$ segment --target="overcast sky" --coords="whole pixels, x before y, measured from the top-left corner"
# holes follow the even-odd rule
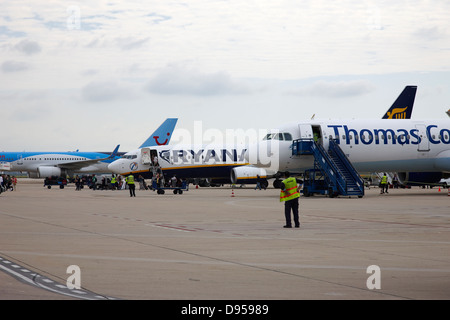
[[[316,118],[381,118],[406,85],[418,85],[413,118],[447,118],[445,111],[450,108],[450,1],[326,1],[322,0],[236,1],[219,0],[167,1],[111,1],[1,0],[0,5],[0,151],[64,151],[78,149],[85,151],[108,151],[121,144],[120,152],[137,148],[166,117],[179,117],[178,128],[191,130],[195,121],[202,121],[203,129],[271,129],[286,122],[309,120],[314,113]]]

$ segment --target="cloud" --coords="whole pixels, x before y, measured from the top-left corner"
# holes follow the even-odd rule
[[[0,35],[3,35],[9,37],[22,37],[26,36],[26,33],[21,31],[15,31],[10,29],[6,26],[0,26]]]
[[[24,40],[21,41],[14,46],[15,49],[27,55],[32,55],[41,52],[41,47],[36,41],[32,41],[24,39]]]
[[[332,98],[339,98],[357,96],[363,95],[368,93],[374,90],[374,85],[368,81],[362,80],[355,80],[353,81],[344,81],[334,82],[318,81],[309,86],[289,91],[288,94],[296,95],[301,96],[314,96]]]
[[[82,88],[82,97],[85,101],[92,102],[107,102],[115,100],[129,97],[130,95],[127,89],[115,82],[111,81],[93,81],[87,85]]]
[[[158,14],[153,12],[144,16],[146,17],[150,17],[153,23],[156,24],[170,20],[172,17],[165,15]]]
[[[116,41],[119,46],[122,50],[129,50],[142,47],[150,38],[148,37],[141,39],[136,39],[132,37],[125,37],[121,38],[116,38]]]
[[[433,27],[425,27],[417,29],[413,34],[416,37],[422,40],[432,41],[433,40],[445,39],[447,37],[445,33],[439,28],[435,26]]]
[[[246,85],[238,83],[232,80],[228,74],[224,72],[208,73],[203,73],[196,70],[190,70],[176,66],[171,66],[162,70],[152,79],[148,82],[145,88],[148,92],[165,95],[195,95],[206,96],[228,94],[241,94],[250,93],[251,91]]]
[[[5,61],[1,66],[2,71],[6,73],[23,71],[26,70],[30,68],[29,64],[28,64],[24,62],[16,61],[8,60],[10,61]]]

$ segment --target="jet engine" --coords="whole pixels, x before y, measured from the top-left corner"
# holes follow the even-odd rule
[[[398,177],[401,184],[409,186],[420,186],[437,184],[443,177],[443,172],[399,172]]]
[[[60,176],[62,172],[60,168],[51,166],[40,166],[42,167],[38,167],[37,172],[38,170],[38,175],[40,178],[44,178],[54,176]]]
[[[266,169],[259,168],[247,166],[240,167],[236,167],[231,170],[231,176],[230,176],[232,184],[256,184],[258,174],[260,177],[261,186],[266,188],[268,185],[267,179],[272,177],[276,173],[268,173]]]

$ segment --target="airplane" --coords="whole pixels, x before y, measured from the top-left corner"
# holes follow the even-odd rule
[[[68,175],[72,176],[76,173],[109,173],[108,165],[115,160],[119,159],[122,154],[118,154],[119,144],[111,154],[102,152],[81,152],[77,151],[73,152],[0,152],[0,156],[1,170],[27,172],[30,178],[44,178],[54,176],[64,176]],[[169,142],[178,118],[167,118],[155,132],[154,132],[143,142],[141,146],[165,145]]]
[[[175,176],[181,179],[187,179],[192,178],[213,180],[216,182],[224,182],[229,181],[230,170],[237,166],[244,166],[249,164],[245,160],[245,155],[247,148],[242,146],[202,145],[197,146],[177,144],[170,146],[157,146],[140,148],[127,153],[120,159],[114,161],[108,165],[108,169],[114,173],[126,176],[132,174],[135,176],[140,175],[145,179],[150,179],[156,174],[156,170],[160,169],[165,176],[170,175],[170,177]]]
[[[248,146],[235,146],[213,145],[204,146],[176,145],[163,147],[141,148],[131,151],[118,160],[111,163],[108,167],[112,172],[125,176],[130,174],[141,175],[145,178],[151,178],[155,173],[152,162],[155,156],[164,175],[175,175],[179,178],[205,178],[212,182],[223,183],[255,183],[258,175],[261,179],[262,187],[267,187],[267,178],[276,177],[279,172],[278,168],[259,167],[250,165],[249,154],[255,152],[258,148],[250,150]],[[404,106],[411,109],[414,101],[416,86],[408,86],[403,91],[386,114],[392,117],[400,110],[405,111]],[[276,133],[269,133],[264,138],[265,143],[288,148],[292,146],[294,134],[281,130]],[[273,146],[267,145],[264,150],[269,151]]]
[[[450,119],[423,120],[395,119],[388,121],[382,120],[323,120],[305,121],[288,124],[280,127],[278,131],[292,135],[292,141],[280,141],[278,150],[272,150],[274,158],[278,164],[278,172],[288,171],[299,174],[314,166],[315,157],[306,151],[305,154],[296,153],[292,150],[299,143],[316,140],[318,145],[322,146],[324,150],[329,150],[331,144],[337,144],[356,170],[360,172],[397,172],[402,183],[410,178],[410,173],[416,173],[415,182],[422,183],[437,183],[441,179],[450,176]],[[268,165],[257,160],[251,164],[261,170]],[[260,141],[259,145],[267,143],[267,141]]]
[[[275,170],[263,169],[257,166],[251,165],[234,168],[231,170],[231,181],[236,184],[255,183],[258,174],[263,179],[262,184],[263,188],[268,186],[267,179],[276,178],[274,182],[274,187],[279,189],[280,183],[279,176],[283,176]],[[410,119],[412,114],[417,88],[417,86],[408,85],[403,90],[388,110],[382,117],[382,119]],[[282,145],[291,145],[293,140],[291,133],[278,129],[276,133],[268,133],[266,137],[264,137],[264,141],[269,141],[274,139],[279,140]],[[311,119],[312,122],[315,117],[314,115]],[[259,147],[254,147],[253,150],[257,149]],[[416,174],[410,173],[412,176]]]

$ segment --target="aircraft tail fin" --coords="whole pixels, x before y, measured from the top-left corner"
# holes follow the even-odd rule
[[[177,122],[178,118],[167,118],[156,131],[151,134],[145,142],[143,142],[139,149],[142,148],[152,146],[163,145],[167,145],[169,142],[171,138],[174,129]]]
[[[390,108],[381,119],[410,119],[412,112],[416,93],[417,89],[417,86],[406,86],[402,92],[398,97]]]
[[[117,145],[115,149],[113,151],[108,158],[108,159],[112,159],[116,157],[120,146],[120,145],[121,144]]]

